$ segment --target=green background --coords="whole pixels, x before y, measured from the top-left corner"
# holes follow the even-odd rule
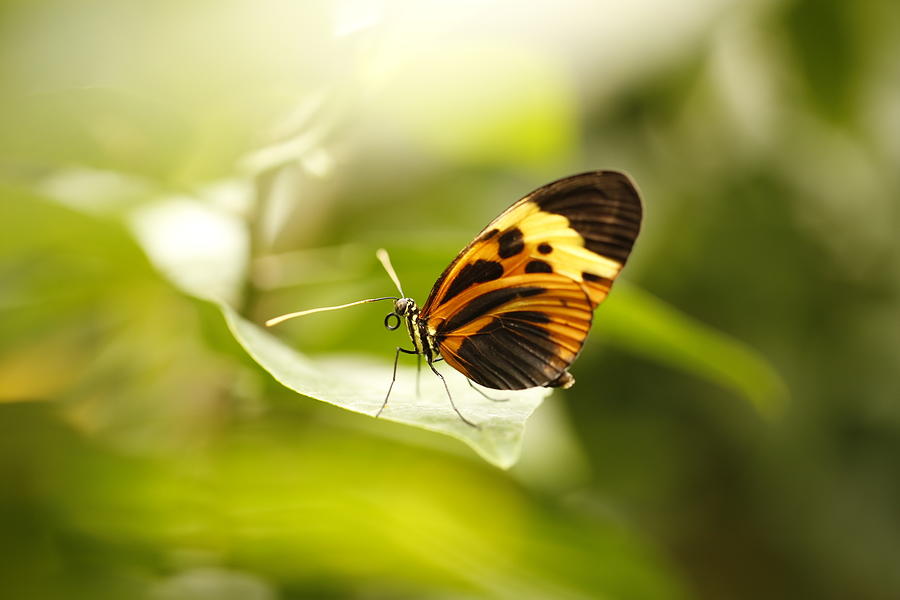
[[[900,597],[900,293],[900,60],[900,12],[893,3],[796,0],[490,3],[386,2],[69,2],[3,2],[0,15],[0,591],[3,598],[239,598],[884,599]],[[280,386],[236,343],[216,306],[196,296],[222,297],[255,323],[284,312],[394,293],[373,254],[388,247],[407,293],[422,302],[442,268],[489,220],[529,190],[556,178],[591,169],[623,169],[635,179],[645,200],[645,225],[623,278],[600,310],[586,348],[573,369],[578,385],[548,398],[527,424],[522,460],[508,471],[490,465],[456,440],[316,402]],[[278,335],[307,354],[352,353],[387,362],[403,334],[383,331],[381,304],[307,317],[278,329]],[[161,225],[156,208],[185,207],[179,218]],[[188,256],[201,268],[166,270]],[[214,220],[187,218],[197,209]]]

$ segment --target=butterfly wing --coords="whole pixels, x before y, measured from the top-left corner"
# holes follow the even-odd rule
[[[452,262],[437,281],[419,314],[445,360],[472,380],[494,389],[522,389],[546,385],[564,385],[566,370],[579,353],[590,328],[594,309],[605,297],[627,259],[640,228],[642,209],[638,193],[628,178],[619,172],[603,171],[579,174],[546,185],[523,198],[495,219]]]
[[[434,337],[439,350],[446,361],[474,381],[494,389],[523,389],[545,385],[559,377],[576,358],[589,331],[593,314],[591,302],[585,290],[575,282],[558,274],[543,273],[515,275],[482,285],[460,296],[463,307],[437,323]]]

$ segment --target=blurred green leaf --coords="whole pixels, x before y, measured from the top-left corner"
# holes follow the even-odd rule
[[[131,214],[130,224],[135,236],[153,263],[180,289],[193,296],[234,303],[238,302],[246,270],[249,242],[245,224],[239,216],[228,210],[215,205],[216,198],[228,197],[233,193],[232,186],[219,186],[211,192],[213,198],[176,197],[168,198],[140,208]],[[238,184],[236,194],[240,197],[244,192]]]
[[[489,400],[468,386],[463,376],[450,368],[440,368],[453,395],[453,401],[466,418],[478,424],[478,429],[466,424],[453,411],[440,380],[425,368],[420,381],[422,393],[417,395],[415,389],[416,372],[412,367],[398,367],[396,381],[391,392],[391,398],[381,418],[445,434],[465,442],[488,461],[503,468],[511,467],[519,457],[525,421],[551,391],[545,387],[517,392],[489,390],[490,394],[507,400],[501,403]],[[382,405],[391,379],[392,365],[346,357],[314,361],[293,350],[257,326],[244,319],[225,303],[221,305],[230,329],[249,354],[279,382],[299,393],[359,413],[374,415]]]
[[[780,376],[765,358],[745,344],[686,315],[667,303],[634,286],[620,282],[602,309],[604,335],[614,343],[627,349],[737,391],[752,403],[759,412],[767,416],[774,416],[780,412],[788,395],[787,387]]]
[[[680,581],[653,547],[611,515],[583,515],[532,502],[526,489],[489,469],[449,455],[332,427],[326,423],[304,423],[282,413],[234,424],[228,435],[208,446],[182,449],[176,456],[155,459],[117,452],[72,427],[45,405],[0,405],[0,482],[0,526],[12,534],[0,538],[0,574],[13,584],[9,598],[133,598],[149,587],[151,597],[221,598],[237,587],[246,599],[255,590],[302,588],[299,597],[356,598],[360,588],[375,596],[414,598],[435,598],[430,589],[441,588],[448,597],[673,600],[688,597]],[[78,557],[54,569],[48,568],[62,550]],[[23,557],[38,567],[19,573]],[[308,592],[324,582],[333,593]],[[209,596],[202,595],[192,584],[202,582]],[[48,596],[34,593],[46,589],[65,591]]]

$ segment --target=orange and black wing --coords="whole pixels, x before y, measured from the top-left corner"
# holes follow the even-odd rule
[[[475,382],[496,389],[521,389],[549,385],[565,385],[572,380],[565,371],[578,355],[590,328],[595,307],[604,299],[626,261],[640,229],[642,210],[639,194],[627,176],[610,170],[575,175],[543,186],[520,200],[489,224],[449,265],[433,288],[420,313],[444,360]]]

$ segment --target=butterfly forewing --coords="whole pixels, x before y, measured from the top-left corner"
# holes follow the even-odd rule
[[[497,389],[521,389],[550,384],[563,374],[577,356],[589,331],[594,308],[603,300],[626,261],[640,227],[642,211],[639,196],[627,177],[618,172],[605,171],[576,175],[548,184],[523,198],[489,224],[455,259],[439,278],[420,312],[444,359],[475,382]]]

